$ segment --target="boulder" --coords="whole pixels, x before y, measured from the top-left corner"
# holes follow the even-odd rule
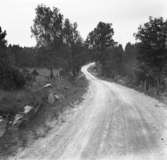
[[[0,117],[0,136],[1,138],[4,134],[6,130],[6,126],[7,124],[6,119],[5,121],[1,115]]]
[[[49,93],[48,98],[48,103],[50,104],[54,104],[55,100],[55,97],[53,93]]]
[[[64,99],[64,97],[65,96],[61,95],[54,94],[55,100],[59,100],[60,101]]]
[[[52,84],[50,83],[48,83],[44,85],[43,88],[52,87]]]
[[[27,104],[24,108],[24,114],[28,114],[33,108],[32,106],[28,105]]]
[[[24,117],[24,114],[18,113],[20,114],[16,114],[14,118],[13,124],[11,125],[15,126],[19,126],[22,122]]]

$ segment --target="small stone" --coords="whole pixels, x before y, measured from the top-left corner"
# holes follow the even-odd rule
[[[33,108],[32,106],[26,105],[24,108],[24,114],[28,114]]]
[[[54,104],[55,100],[55,97],[53,93],[50,93],[48,97],[48,103],[50,104]]]
[[[2,118],[0,118],[0,136],[1,138],[4,134],[6,130],[6,128],[7,122]]]

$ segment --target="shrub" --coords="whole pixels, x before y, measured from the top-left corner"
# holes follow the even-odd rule
[[[7,90],[20,89],[24,87],[25,83],[25,79],[22,73],[17,69],[8,65],[2,65],[1,63],[0,68],[0,88]]]

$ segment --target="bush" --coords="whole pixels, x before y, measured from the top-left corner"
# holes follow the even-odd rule
[[[25,79],[22,73],[17,69],[13,67],[6,65],[5,66],[1,64],[0,67],[0,88],[7,90],[20,89],[24,87],[25,83]]]

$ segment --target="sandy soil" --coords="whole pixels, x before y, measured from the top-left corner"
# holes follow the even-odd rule
[[[152,160],[167,160],[167,136],[166,132],[167,126],[167,113],[166,106],[154,99],[136,91],[117,84],[104,81],[97,78],[90,74],[87,70],[90,65],[82,67],[82,70],[89,81],[89,88],[87,93],[84,98],[84,101],[77,107],[67,114],[65,123],[61,126],[57,126],[49,133],[47,137],[39,139],[26,149],[18,153],[16,157],[10,158],[12,160],[80,160],[84,159],[89,160]]]

